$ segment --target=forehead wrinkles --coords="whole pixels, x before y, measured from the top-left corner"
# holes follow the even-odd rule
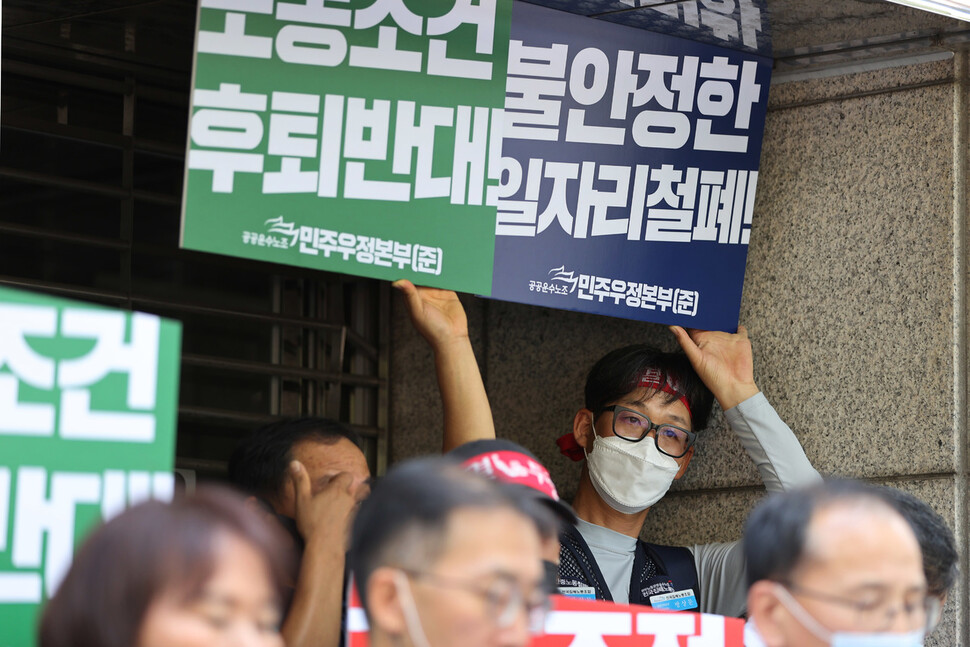
[[[846,550],[851,551],[857,547],[862,547],[878,542],[884,545],[897,545],[902,551],[909,547],[916,557],[920,557],[919,547],[907,522],[880,499],[871,497],[858,497],[850,500],[834,501],[823,504],[815,510],[807,526],[802,554],[794,570],[797,574],[810,567],[825,567],[846,558]],[[885,533],[887,523],[897,532],[890,536]]]
[[[290,449],[290,460],[300,460],[307,464],[324,469],[343,468],[356,465],[366,466],[366,459],[362,451],[349,440],[342,438],[334,442],[330,443],[315,439],[305,439],[298,442]]]

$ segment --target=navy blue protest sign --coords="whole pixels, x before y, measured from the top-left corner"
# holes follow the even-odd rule
[[[492,298],[705,329],[736,330],[756,187],[770,75],[770,58],[517,2],[513,6],[502,151],[502,179],[490,200],[497,208]]]

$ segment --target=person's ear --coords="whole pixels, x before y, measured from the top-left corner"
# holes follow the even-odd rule
[[[381,567],[372,572],[368,580],[364,605],[367,610],[369,620],[373,627],[391,636],[405,635],[407,626],[400,597],[397,580],[403,575],[399,570],[388,567]]]
[[[574,417],[573,430],[573,434],[576,441],[580,446],[588,452],[592,451],[592,446],[595,435],[595,431],[593,427],[593,412],[585,408],[579,410]]]
[[[694,449],[693,445],[682,458],[676,460],[680,463],[680,467],[674,478],[675,480],[681,478],[685,472],[694,454]]]
[[[782,614],[787,612],[777,596],[776,587],[780,586],[775,582],[764,580],[756,581],[749,589],[747,602],[748,618],[753,621],[766,646],[771,647],[785,647],[786,643]]]

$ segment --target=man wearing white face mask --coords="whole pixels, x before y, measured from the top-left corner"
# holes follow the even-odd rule
[[[559,594],[737,616],[745,612],[744,560],[739,542],[697,545],[687,548],[661,546],[640,541],[649,508],[662,498],[674,480],[682,476],[693,456],[697,433],[706,426],[714,396],[724,411],[727,421],[758,468],[767,489],[772,493],[820,480],[795,437],[754,384],[752,350],[744,327],[734,334],[670,328],[686,354],[661,353],[647,347],[632,347],[612,352],[598,362],[587,379],[585,407],[575,414],[573,431],[557,441],[563,453],[575,460],[587,459],[573,504],[579,522],[561,535]],[[465,312],[455,292],[415,286],[404,279],[394,284],[402,293],[414,326],[432,347],[444,409],[444,451],[470,441],[496,437],[490,407],[469,337]]]
[[[852,481],[833,481],[806,489],[775,495],[763,502],[751,513],[745,528],[744,546],[747,563],[749,621],[745,633],[746,647],[920,647],[929,624],[938,613],[939,598],[928,593],[919,545],[911,527],[878,490]]]
[[[531,495],[522,494],[521,490],[466,471],[447,458],[413,460],[394,467],[373,489],[371,495],[360,506],[353,527],[351,566],[370,626],[370,644],[374,647],[524,647],[542,626],[549,599],[541,564],[540,529],[555,525],[553,513]]]
[[[727,421],[757,466],[768,491],[779,491],[819,480],[790,429],[778,417],[754,383],[751,348],[744,328],[733,334],[671,328],[686,354],[661,352],[648,346],[631,346],[611,352],[596,363],[586,380],[585,407],[575,414],[573,432],[558,440],[563,453],[577,460],[586,459],[573,505],[580,522],[562,535],[559,592],[563,594],[648,605],[663,609],[695,610],[739,617],[745,610],[744,562],[740,542],[675,547],[656,545],[639,540],[649,510],[685,472],[693,455],[698,430],[705,428],[714,396],[724,411]]]

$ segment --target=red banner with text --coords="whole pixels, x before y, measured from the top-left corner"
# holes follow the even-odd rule
[[[621,605],[603,601],[578,600],[563,596],[551,596],[552,608],[547,617],[544,634],[535,636],[530,644],[535,647],[743,647],[744,620],[709,614],[662,611],[639,605]],[[368,647],[368,625],[356,591],[352,591],[347,618],[347,629],[350,647]]]

